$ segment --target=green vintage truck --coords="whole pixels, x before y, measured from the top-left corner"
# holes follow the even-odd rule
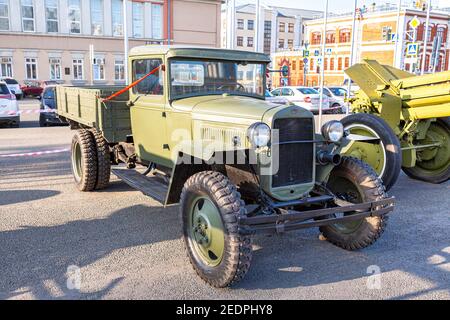
[[[387,196],[381,181],[368,165],[354,158],[340,156],[340,151],[352,138],[364,143],[368,138],[356,135],[346,136],[341,122],[333,121],[324,125],[321,134],[315,134],[314,116],[308,111],[293,105],[280,106],[265,101],[266,70],[270,60],[267,55],[249,52],[189,47],[145,46],[132,49],[129,56],[129,79],[134,85],[123,94],[112,99],[106,98],[121,88],[109,87],[89,87],[81,88],[58,86],[57,91],[58,115],[68,121],[75,132],[72,142],[72,169],[75,182],[80,191],[93,191],[107,187],[111,172],[128,184],[166,206],[179,204],[181,229],[189,260],[200,277],[214,287],[227,287],[241,280],[248,271],[252,256],[251,237],[255,234],[279,233],[305,228],[319,227],[324,237],[337,246],[350,250],[362,249],[374,243],[385,230],[387,215],[394,207],[394,199]]]

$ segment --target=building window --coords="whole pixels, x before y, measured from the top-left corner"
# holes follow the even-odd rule
[[[271,53],[271,29],[272,31],[271,21],[264,21],[264,53],[269,54]]]
[[[289,23],[288,26],[288,32],[290,33],[294,33],[294,23]]]
[[[288,48],[291,49],[293,48],[293,39],[288,39]]]
[[[143,3],[132,2],[132,17],[133,33],[133,37],[138,38],[143,38],[144,36],[144,8]]]
[[[73,67],[73,79],[76,80],[82,80],[84,79],[83,70],[83,59],[73,59],[72,63]]]
[[[285,43],[284,39],[279,39],[278,43],[278,47],[279,49],[283,49],[285,47]]]
[[[0,30],[3,31],[8,31],[9,29],[9,8],[8,1],[10,0],[0,0]]]
[[[346,69],[349,68],[350,64],[350,58],[348,57],[346,57],[345,60],[344,68]]]
[[[34,5],[33,0],[21,0],[21,7],[22,21],[22,25],[23,31],[28,32],[33,32],[35,31],[34,10]]]
[[[37,78],[37,59],[35,58],[26,58],[25,60],[26,78],[26,79],[31,80],[36,80]]]
[[[244,20],[242,19],[237,19],[237,28],[241,30],[245,29],[244,28]]]
[[[113,35],[116,36],[122,36],[123,34],[123,0],[112,0],[112,27]]]
[[[328,58],[324,58],[323,62],[323,66],[324,70],[328,70]]]
[[[297,68],[297,65],[295,60],[293,60],[292,63],[292,69],[294,72]]]
[[[115,77],[114,79],[117,81],[124,81],[125,79],[125,69],[124,60],[122,59],[115,59],[114,65],[115,67],[114,66],[115,73],[114,71]]]
[[[348,29],[344,29],[339,31],[339,42],[342,43],[347,43],[351,41],[351,31]]]
[[[285,23],[283,22],[279,22],[279,32],[280,32],[284,33],[285,31]]]
[[[392,38],[392,27],[388,26],[386,26],[382,28],[382,40],[386,41],[390,41]]]
[[[247,23],[247,29],[250,30],[254,30],[254,20],[248,20]]]
[[[247,47],[253,47],[254,42],[253,37],[247,37]]]
[[[238,46],[242,47],[243,45],[243,38],[242,36],[238,36],[237,39],[237,46]]]
[[[330,58],[330,70],[333,71],[335,70],[335,63],[334,58]]]
[[[162,29],[163,23],[163,5],[157,4],[152,4],[151,8],[152,24],[152,38],[155,39],[162,39],[163,37],[163,31],[162,33],[163,27]]]
[[[342,57],[339,57],[338,60],[338,70],[341,71],[342,69]]]
[[[321,32],[314,32],[313,34],[312,32],[311,43],[312,45],[316,45],[321,44],[321,39],[322,35]]]
[[[103,0],[91,0],[91,31],[92,35],[102,35],[103,33]]]
[[[46,10],[45,15],[46,13],[46,22],[47,32],[51,33],[55,33],[58,32],[58,1],[56,0],[45,0]]]
[[[335,40],[336,36],[335,32],[327,32],[326,37],[326,42],[327,44],[331,44],[335,43]]]
[[[13,77],[12,57],[3,57],[1,58],[0,59],[0,77]]]
[[[50,72],[50,79],[53,80],[61,80],[61,60],[57,58],[51,58],[50,60],[49,58]]]
[[[80,34],[81,32],[81,15],[80,0],[69,0],[68,14],[69,24],[70,33],[75,34]]]
[[[99,81],[97,80],[105,80],[105,59],[103,58],[94,58],[93,67],[93,80]]]

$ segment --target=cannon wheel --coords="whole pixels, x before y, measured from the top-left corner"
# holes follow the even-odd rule
[[[415,167],[411,168],[403,168],[403,171],[411,178],[436,184],[443,183],[450,179],[450,117],[448,118],[439,118],[436,122],[432,123],[427,133],[426,139],[422,142],[425,144],[430,144],[438,142],[441,143],[441,147],[437,148],[431,148],[418,152],[418,160]]]
[[[362,160],[371,166],[382,180],[387,190],[389,190],[393,187],[397,180],[401,171],[402,157],[400,144],[396,135],[386,122],[382,118],[369,114],[359,113],[348,116],[341,120],[346,130],[353,134],[361,135],[380,139],[380,143],[352,142],[342,150],[342,154]]]

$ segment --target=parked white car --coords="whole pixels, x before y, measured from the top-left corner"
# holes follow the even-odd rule
[[[320,93],[313,88],[307,87],[299,87],[290,86],[288,87],[283,87],[275,89],[271,92],[274,96],[286,98],[290,102],[294,104],[304,108],[316,114],[319,112],[320,98]],[[329,111],[329,99],[325,94],[323,97],[323,103],[322,112],[324,113]]]
[[[329,102],[331,110],[331,113],[335,113],[337,114],[341,113],[345,113],[346,107],[345,98],[349,97],[348,96],[348,90],[338,86],[333,86],[331,87],[324,87],[324,91],[325,95],[329,98]],[[320,87],[315,87],[316,90],[320,92]]]
[[[360,90],[360,88],[354,81],[347,78],[348,79],[345,79],[342,86],[340,87],[347,89],[348,89],[349,81],[351,81],[350,84],[350,94],[353,95],[357,92],[356,91]]]
[[[23,96],[23,93],[19,83],[14,79],[9,77],[2,77],[4,78],[0,78],[0,81],[5,82],[8,87],[13,94],[15,94],[16,98],[19,100],[21,100]]]
[[[0,124],[5,124],[10,125],[13,127],[19,127],[20,123],[20,114],[18,113],[19,109],[18,104],[16,97],[10,90],[5,82],[0,81]]]

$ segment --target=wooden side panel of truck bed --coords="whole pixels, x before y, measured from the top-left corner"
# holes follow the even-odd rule
[[[101,131],[108,142],[113,143],[125,141],[127,136],[132,134],[131,130],[130,111],[127,105],[129,94],[127,92],[111,101],[106,102],[102,102],[101,99],[107,97],[122,88],[114,86],[90,87],[74,87],[58,86],[56,91],[57,97],[57,111],[58,115],[78,124],[83,127],[95,128]]]

